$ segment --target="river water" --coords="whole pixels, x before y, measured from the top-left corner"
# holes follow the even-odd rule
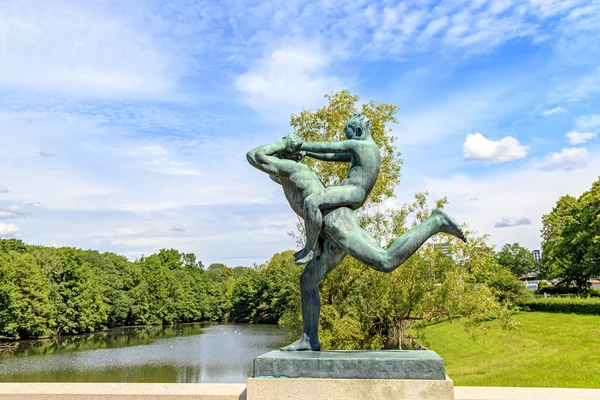
[[[35,341],[23,341],[12,343],[0,343],[0,382],[234,382],[243,383],[252,373],[252,362],[254,357],[285,345],[288,340],[285,330],[275,325],[211,325],[190,324],[169,327],[117,328],[105,332]]]

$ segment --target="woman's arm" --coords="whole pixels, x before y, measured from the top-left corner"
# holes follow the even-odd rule
[[[316,153],[306,152],[306,156],[316,159],[324,161],[345,162],[351,162],[351,153]]]
[[[308,152],[321,154],[326,153],[355,153],[356,149],[357,141],[355,140],[347,140],[339,142],[302,142],[300,149]]]

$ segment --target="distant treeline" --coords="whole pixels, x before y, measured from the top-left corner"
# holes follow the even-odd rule
[[[155,254],[132,261],[116,254],[65,247],[61,248],[27,245],[18,239],[0,239],[0,337],[20,339],[89,332],[118,326],[180,323],[184,322],[217,321],[275,323],[299,296],[297,282],[301,267],[293,264],[290,252],[276,254],[268,263],[259,266],[230,268],[222,264],[212,264],[206,268],[193,254],[182,253],[173,249],[164,249]]]

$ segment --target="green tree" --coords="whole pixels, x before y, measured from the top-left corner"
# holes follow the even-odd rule
[[[0,239],[0,253],[8,253],[9,251],[13,251],[21,253],[27,252],[27,248],[25,244],[19,239]]]
[[[225,265],[221,263],[213,263],[208,266],[206,272],[207,270],[207,276],[214,282],[221,283],[233,278],[233,270]]]
[[[590,278],[600,278],[600,178],[592,184],[592,188],[584,193],[577,199],[568,195],[560,198],[551,212],[542,217],[542,265],[545,276],[559,279],[562,285],[577,287],[580,292],[588,288]]]
[[[501,267],[490,275],[490,277],[486,280],[486,284],[490,287],[497,298],[502,303],[511,306],[524,306],[532,297],[531,291],[527,290],[523,282],[518,279],[508,268]]]
[[[234,322],[267,323],[277,323],[287,311],[292,310],[299,301],[299,276],[303,267],[293,263],[293,251],[287,251],[274,255],[268,262],[248,271],[232,285],[231,308],[230,319]]]
[[[7,252],[0,251],[0,334],[17,338],[28,338],[49,335],[55,333],[57,312],[55,305],[50,301],[51,286],[49,281],[42,270],[37,266],[34,258],[29,254],[25,254],[11,250]]]
[[[506,243],[496,255],[499,264],[506,268],[518,277],[532,272],[536,272],[537,265],[533,256],[532,253],[517,243],[510,244]]]
[[[129,291],[134,287],[134,280],[133,271],[131,267],[131,262],[124,257],[113,253],[102,253],[91,250],[83,252],[83,259],[90,264],[96,278],[102,289],[103,298],[108,307],[108,318],[107,323],[109,327],[125,325],[131,323],[129,319],[131,307],[133,306],[133,299],[130,295]]]
[[[57,305],[58,311],[57,318],[59,333],[69,333],[90,332],[107,326],[109,305],[104,302],[103,291],[100,281],[91,266],[83,256],[82,251],[71,248],[63,248],[56,250],[61,260],[60,270],[55,272],[55,281],[60,301]]]

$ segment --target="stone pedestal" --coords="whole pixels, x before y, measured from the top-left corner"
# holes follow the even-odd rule
[[[407,380],[385,379],[334,379],[312,378],[247,378],[247,400],[389,400],[454,400],[454,393],[453,382],[448,377],[444,380]]]
[[[294,352],[272,351],[254,359],[254,377],[247,380],[247,400],[284,400],[288,399],[317,400],[377,400],[388,399],[409,400],[454,400],[453,382],[446,376],[443,360],[434,351],[342,351]]]

